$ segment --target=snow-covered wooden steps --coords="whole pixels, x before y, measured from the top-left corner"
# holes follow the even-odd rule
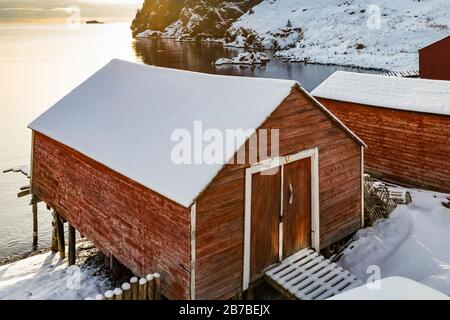
[[[419,71],[415,70],[410,70],[408,71],[394,71],[383,73],[382,75],[386,76],[395,77],[403,77],[412,78],[419,77]]]
[[[276,288],[291,297],[303,300],[320,300],[325,299],[352,288],[362,285],[364,283],[350,273],[311,249],[304,249],[282,261],[281,263],[266,273],[266,279]]]

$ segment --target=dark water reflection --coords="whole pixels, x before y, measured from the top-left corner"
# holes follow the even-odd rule
[[[215,74],[286,79],[291,79],[299,81],[307,91],[311,91],[333,73],[338,70],[342,70],[356,72],[363,72],[376,73],[376,71],[370,71],[353,68],[325,65],[321,65],[298,63],[289,63],[273,57],[273,51],[265,51],[271,60],[267,65],[263,66],[228,65],[220,66],[215,66],[214,63],[218,58],[225,57],[233,57],[244,51],[244,49],[225,47],[219,44],[204,44],[188,42],[178,42],[173,40],[163,39],[144,39],[135,41],[133,45],[137,56],[142,62],[151,65]]]

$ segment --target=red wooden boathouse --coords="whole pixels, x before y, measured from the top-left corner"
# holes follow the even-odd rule
[[[270,266],[305,247],[321,249],[359,229],[363,223],[362,174],[363,142],[294,81],[218,76],[153,67],[113,60],[29,125],[33,132],[32,193],[55,210],[106,254],[110,254],[138,275],[158,271],[162,276],[162,294],[171,299],[227,299],[241,293]],[[255,133],[246,133],[245,139],[223,153],[227,164],[204,163],[178,164],[173,162],[174,133],[192,133],[200,120],[204,129],[213,129],[220,133],[232,129],[279,129],[279,155],[271,157],[259,153],[256,163],[232,163],[240,152],[268,148],[268,155],[273,151],[271,141],[258,147],[250,143]]]
[[[369,145],[365,155],[365,171],[386,180],[409,186],[415,186],[450,193],[450,81],[443,81],[390,77],[337,71],[311,93]]]
[[[450,34],[442,39],[435,42],[419,50],[419,74],[421,78],[441,80],[450,80]]]

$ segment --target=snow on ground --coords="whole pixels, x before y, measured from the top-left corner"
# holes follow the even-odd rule
[[[423,1],[407,0],[287,0],[265,0],[243,16],[230,27],[229,33],[238,35],[235,41],[245,43],[239,30],[243,28],[255,31],[261,39],[261,43],[266,47],[276,46],[285,49],[277,53],[278,56],[294,61],[302,61],[306,59],[312,62],[376,68],[393,71],[418,70],[418,49],[450,34],[450,0],[427,0]],[[292,30],[302,29],[302,41],[296,32],[285,33],[287,26]]]
[[[75,266],[67,268],[67,259],[60,260],[58,253],[47,252],[49,253],[40,254],[15,262],[6,265],[0,266],[0,300],[77,300],[95,296],[96,294],[104,292],[110,288],[110,282],[100,275],[93,275],[93,267],[83,267],[79,268]]]
[[[262,64],[267,62],[270,60],[265,53],[259,52],[244,52],[240,54],[236,57],[229,59],[231,58],[219,58],[215,63],[215,65],[219,65],[217,66],[228,64],[236,64],[240,65],[242,64],[247,65]]]
[[[414,280],[431,287],[450,296],[450,209],[445,208],[441,203],[446,195],[428,191],[409,189],[413,200],[408,206],[399,205],[388,219],[379,221],[375,226],[358,231],[355,237],[356,241],[351,244],[344,252],[338,263],[362,280],[366,280],[373,273],[365,273],[368,267],[374,265],[379,266],[382,278],[393,276],[402,276]]]

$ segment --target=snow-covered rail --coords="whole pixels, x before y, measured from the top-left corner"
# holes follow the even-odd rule
[[[320,300],[325,299],[352,288],[362,285],[364,283],[350,273],[311,249],[304,249],[282,261],[280,264],[266,273],[267,280],[276,288],[292,297],[303,300]]]

